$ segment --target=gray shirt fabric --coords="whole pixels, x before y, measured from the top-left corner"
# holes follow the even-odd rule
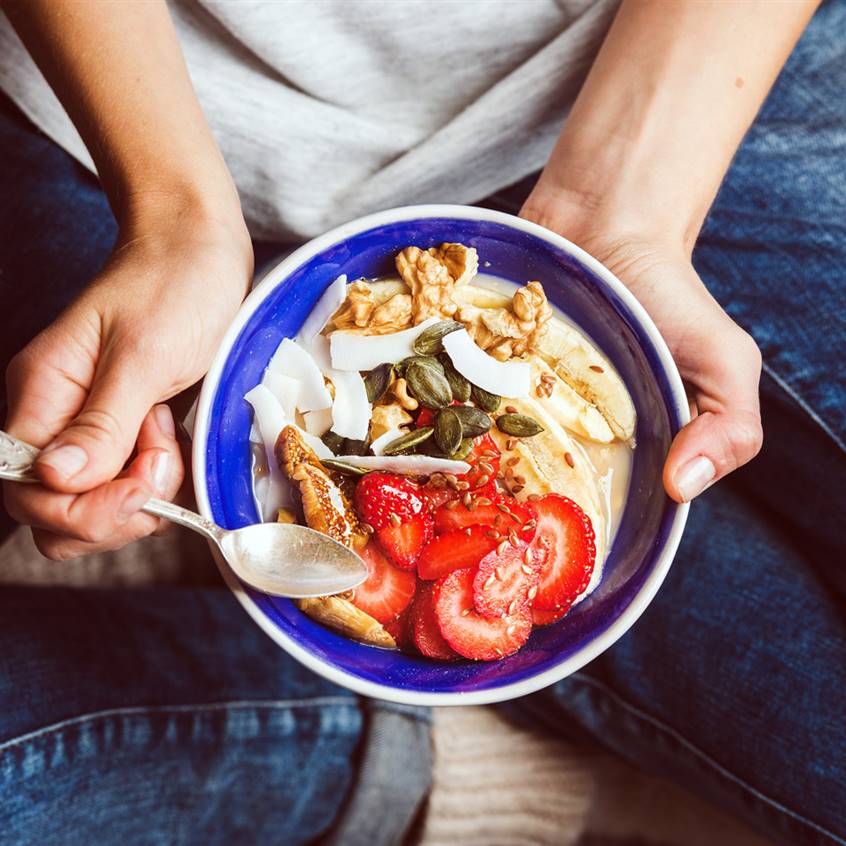
[[[304,239],[368,212],[400,205],[431,202],[473,203],[542,167],[616,9],[617,0],[301,0],[221,2],[213,0],[175,0],[169,5],[196,92],[238,187],[247,221],[254,237],[278,240]],[[94,167],[82,141],[5,18],[0,18],[0,86],[38,127],[89,168]]]

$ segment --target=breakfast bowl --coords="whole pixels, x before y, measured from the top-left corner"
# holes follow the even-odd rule
[[[224,527],[234,529],[261,520],[256,501],[250,441],[253,413],[244,397],[258,382],[282,339],[295,337],[324,293],[337,277],[379,279],[391,274],[395,253],[413,243],[423,249],[451,241],[475,248],[486,274],[519,286],[533,279],[543,280],[549,302],[585,333],[613,366],[629,391],[637,419],[628,483],[602,572],[593,590],[559,621],[535,630],[517,653],[493,662],[462,660],[447,663],[353,641],[307,617],[290,600],[266,595],[242,585],[222,560],[217,560],[224,580],[252,619],[289,654],[320,675],[357,693],[401,703],[438,706],[498,702],[532,693],[571,674],[607,649],[634,624],[656,593],[666,575],[681,538],[689,507],[670,501],[662,486],[662,467],[673,436],[688,420],[688,404],[679,374],[663,339],[642,306],[611,272],[578,247],[542,227],[504,213],[466,206],[430,205],[389,210],[351,222],[305,244],[263,275],[227,332],[203,385],[194,423],[193,476],[199,511]]]

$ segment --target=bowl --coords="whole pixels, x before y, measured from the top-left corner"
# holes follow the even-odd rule
[[[392,274],[394,253],[408,245],[429,246],[452,240],[477,248],[484,271],[520,284],[540,278],[551,301],[588,333],[617,368],[631,392],[639,422],[628,497],[599,586],[558,623],[534,630],[527,644],[516,655],[491,663],[469,662],[444,663],[360,644],[328,630],[299,611],[289,600],[267,596],[243,586],[219,558],[223,578],[252,619],[289,654],[320,675],[358,693],[400,703],[436,706],[498,702],[532,693],[578,670],[620,638],[644,611],[665,578],[681,537],[689,506],[670,501],[663,489],[660,472],[673,435],[688,419],[688,405],[678,372],[660,333],[635,298],[611,272],[578,247],[542,227],[504,213],[466,206],[428,205],[389,210],[353,221],[305,244],[267,272],[245,302],[225,336],[204,382],[195,418],[193,472],[199,511],[229,529],[259,521],[252,493],[249,435],[253,415],[243,395],[260,381],[265,366],[282,338],[294,336],[327,285],[343,272],[351,279]]]

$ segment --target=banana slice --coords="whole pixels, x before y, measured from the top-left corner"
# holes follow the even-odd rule
[[[549,395],[538,396],[537,400],[563,427],[576,434],[594,442],[603,444],[612,442],[616,436],[599,410],[580,395],[567,383],[563,381],[549,365],[539,355],[531,354],[524,357],[532,364],[532,382],[541,393],[548,384]]]
[[[359,609],[347,599],[337,596],[321,597],[296,600],[297,607],[312,618],[348,637],[377,646],[388,648],[396,648],[395,640],[378,621]]]
[[[521,476],[527,481],[516,497],[522,501],[532,494],[542,495],[553,492],[569,497],[582,508],[591,520],[596,538],[597,561],[599,565],[604,561],[608,545],[608,521],[597,473],[586,454],[539,402],[532,399],[508,400],[520,413],[530,416],[544,427],[544,431],[533,437],[513,439],[492,426],[491,433],[503,453],[503,467],[509,458],[517,457],[518,461],[511,467],[515,476]],[[512,451],[505,447],[509,441],[514,442]]]

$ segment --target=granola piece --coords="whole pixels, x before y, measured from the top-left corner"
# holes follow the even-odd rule
[[[466,327],[476,344],[498,360],[505,361],[512,357],[536,350],[553,313],[540,282],[532,281],[514,293],[510,307],[490,308],[481,308],[468,304],[462,306],[456,316]]]
[[[348,637],[370,644],[387,648],[396,648],[396,642],[378,621],[359,609],[348,599],[341,596],[321,597],[296,600],[297,606],[310,617]]]
[[[373,406],[369,437],[371,443],[386,432],[392,429],[405,427],[412,423],[412,418],[398,401],[385,404]]]
[[[478,257],[475,249],[459,244],[445,243],[440,246],[423,250],[415,246],[406,247],[396,256],[396,267],[401,277],[411,290],[413,323],[417,325],[430,317],[447,318],[454,316],[457,308],[452,296],[455,286],[466,284],[474,277],[478,269]]]

